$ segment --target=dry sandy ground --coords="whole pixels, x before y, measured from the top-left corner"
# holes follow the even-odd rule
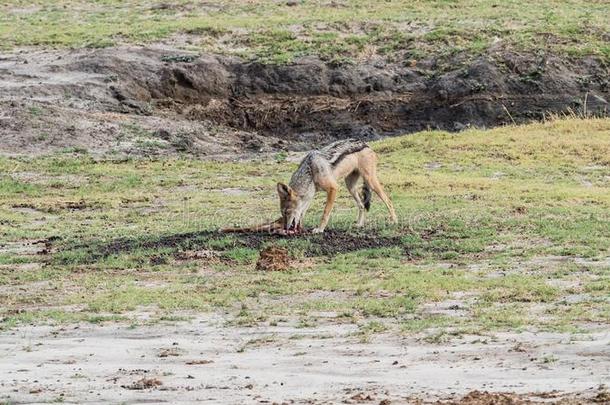
[[[117,86],[123,84],[118,75],[127,71],[136,75],[141,71],[143,77],[157,71],[162,63],[159,56],[172,51],[153,46],[142,53],[132,48],[109,50],[100,56],[96,50],[20,51],[0,55],[0,154],[35,156],[76,148],[83,149],[94,155],[108,153],[134,156],[165,155],[176,152],[176,148],[193,156],[219,159],[272,151],[271,145],[279,142],[277,138],[215,125],[207,121],[189,119],[169,108],[148,111],[149,104],[117,96]],[[119,70],[113,71],[113,62],[120,60]],[[157,145],[153,148],[142,146],[142,142]],[[134,66],[141,70],[132,72]]]
[[[604,402],[598,391],[610,382],[610,332],[588,334],[578,341],[568,334],[546,333],[501,333],[486,337],[464,336],[443,344],[429,344],[415,338],[403,338],[388,334],[375,335],[369,342],[364,342],[354,333],[358,329],[352,324],[339,324],[336,319],[327,318],[314,327],[299,327],[296,322],[281,323],[276,326],[241,327],[227,325],[227,319],[219,315],[211,315],[177,323],[132,327],[125,324],[54,326],[25,326],[0,334],[0,402],[19,403],[58,401],[81,403],[109,402],[114,403],[202,402],[215,403],[412,403],[418,399],[426,401],[461,397],[472,390],[525,394],[524,398],[553,402],[570,397],[570,403]]]

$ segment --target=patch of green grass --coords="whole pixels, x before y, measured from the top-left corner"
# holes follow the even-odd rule
[[[84,313],[79,313],[56,310],[42,310],[40,311],[26,311],[18,314],[6,316],[0,319],[0,331],[10,329],[21,324],[57,323],[69,323],[82,322],[99,323],[113,321],[121,321],[125,319],[124,317],[115,315],[95,315]]]
[[[227,258],[235,261],[239,263],[254,263],[258,257],[258,251],[254,249],[240,247],[236,247],[232,249],[227,251],[223,255]]]
[[[550,355],[546,355],[540,359],[540,362],[544,364],[550,364],[558,361],[558,358],[555,356],[551,354]]]
[[[369,321],[359,325],[358,333],[356,333],[359,337],[361,342],[368,342],[373,335],[384,332],[388,330],[388,326],[381,322],[377,321]]]
[[[27,109],[32,117],[37,117],[43,114],[44,112],[45,111],[41,108],[36,106],[32,106]]]
[[[474,316],[483,329],[491,330],[498,329],[521,330],[530,322],[534,321],[534,319],[528,318],[525,307],[518,304],[509,304],[505,305],[483,305],[474,309]]]
[[[435,329],[451,326],[453,326],[456,324],[456,320],[445,316],[438,315],[436,316],[432,316],[418,317],[402,321],[400,325],[402,331],[408,334],[417,333],[434,328]]]
[[[102,312],[119,313],[136,310],[140,306],[154,305],[163,310],[192,309],[209,309],[210,305],[204,298],[185,288],[141,288],[130,285],[113,288],[111,292],[99,294],[91,299],[88,304],[88,309],[95,313]]]
[[[494,278],[485,282],[486,286],[486,291],[481,295],[481,299],[489,304],[498,303],[533,302],[550,302],[556,299],[559,295],[559,290],[551,286],[546,283],[546,277],[538,277],[530,275],[513,274],[507,276]]]
[[[464,52],[473,56],[484,52],[493,45],[522,50],[540,50],[564,53],[572,56],[593,55],[608,58],[608,48],[606,39],[608,6],[605,2],[544,0],[524,6],[520,2],[510,1],[499,3],[489,0],[462,0],[451,2],[397,0],[381,2],[350,0],[337,4],[321,0],[304,1],[293,7],[260,0],[245,3],[223,0],[203,6],[194,0],[167,3],[168,7],[158,7],[160,3],[140,0],[89,2],[83,0],[35,1],[7,0],[0,7],[0,46],[5,49],[26,46],[63,47],[104,47],[128,43],[149,43],[177,35],[189,35],[189,49],[235,54],[276,63],[287,63],[302,55],[318,55],[322,58],[340,63],[379,54],[398,61],[433,55],[440,56]]]
[[[40,194],[41,190],[39,186],[12,178],[0,177],[0,194],[26,197],[30,197],[35,196]]]

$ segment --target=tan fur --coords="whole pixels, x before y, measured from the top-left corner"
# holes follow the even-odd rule
[[[392,202],[386,194],[377,176],[377,166],[378,158],[374,151],[370,149],[366,149],[358,153],[358,160],[357,167],[358,171],[364,179],[364,180],[379,197],[384,203],[389,211],[392,223],[397,223],[397,217]]]
[[[337,156],[340,151],[333,154],[334,149],[350,147],[348,142],[341,144],[332,144],[319,152],[315,151],[306,156],[292,178],[289,186],[278,182],[278,190],[285,229],[292,227],[300,228],[305,211],[307,210],[315,192],[322,190],[328,195],[320,224],[313,232],[322,232],[327,225],[336,199],[338,188],[338,181],[345,179],[346,184],[358,207],[359,211],[357,225],[361,227],[364,223],[365,209],[355,185],[361,175],[364,181],[381,199],[385,204],[389,212],[391,221],[395,223],[397,219],[393,205],[383,188],[377,177],[377,156],[373,150],[359,141],[353,140],[355,146],[361,145],[358,151],[339,154],[341,158],[334,158],[336,164],[331,163],[325,156]]]
[[[376,154],[372,149],[368,148],[347,156],[334,168],[333,173],[335,180],[334,185],[338,179],[340,180],[355,172],[359,173],[373,190],[381,199],[385,204],[390,214],[391,220],[394,224],[397,220],[395,210],[391,201],[385,192],[377,176],[377,165],[378,159]],[[328,190],[327,191],[329,198],[327,198],[327,206],[324,211],[323,220],[324,226],[328,221],[328,217],[334,203],[335,195],[331,196]],[[336,195],[336,188],[334,192]]]

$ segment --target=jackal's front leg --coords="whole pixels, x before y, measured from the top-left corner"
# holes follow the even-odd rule
[[[320,225],[316,228],[313,229],[312,233],[322,233],[327,225],[329,220],[330,214],[332,210],[337,194],[337,185],[331,185],[326,188],[327,196],[326,203]]]

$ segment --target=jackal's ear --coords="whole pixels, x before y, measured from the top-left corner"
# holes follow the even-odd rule
[[[281,198],[287,198],[290,194],[290,187],[283,183],[279,182],[277,184],[277,190],[280,197]]]

